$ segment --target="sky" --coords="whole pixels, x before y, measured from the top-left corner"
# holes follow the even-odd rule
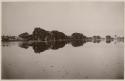
[[[101,36],[110,35],[115,36],[113,35],[118,35],[123,36],[124,34],[124,3],[122,2],[93,2],[89,1],[91,2],[2,2],[2,35],[18,35],[24,32],[32,33],[35,27],[39,27],[49,31],[56,30],[63,32],[67,35],[71,35],[73,33],[77,32],[82,33],[87,36],[99,35]]]

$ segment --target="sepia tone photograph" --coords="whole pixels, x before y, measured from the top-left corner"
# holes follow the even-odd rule
[[[46,80],[55,79],[65,79],[63,80],[70,79],[86,80],[97,79],[103,79],[124,80],[124,2],[120,1],[112,1],[108,2],[100,1],[59,1],[61,2],[55,1],[38,1],[34,2],[26,1],[28,2],[22,1],[18,2],[1,2],[2,15],[2,19],[1,44],[1,79],[7,80],[16,79],[41,79],[39,80],[48,79]]]

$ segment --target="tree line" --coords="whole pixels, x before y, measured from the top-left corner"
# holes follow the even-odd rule
[[[49,41],[62,41],[71,42],[71,41],[75,43],[76,42],[82,43],[83,42],[91,42],[98,43],[104,38],[102,38],[99,36],[88,37],[82,34],[83,33],[78,33],[76,32],[74,33],[70,36],[65,35],[64,33],[56,30],[50,31],[45,30],[39,27],[35,27],[32,33],[33,34],[30,34],[27,32],[22,33],[17,36],[2,36],[2,40],[3,42],[6,41],[30,41],[34,42]],[[106,42],[109,43],[115,39],[116,38],[114,38],[109,35],[107,35],[106,37],[105,35]],[[124,41],[124,37],[117,37],[117,39]]]

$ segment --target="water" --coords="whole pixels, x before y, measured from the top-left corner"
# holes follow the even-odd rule
[[[78,46],[74,47],[70,44],[57,43],[53,43],[50,45],[46,43],[42,43],[30,45],[26,43],[22,42],[14,42],[2,43],[2,79],[123,79],[124,73],[124,46],[122,42],[118,43],[112,42],[108,44],[103,41],[99,43],[96,43],[88,42]]]

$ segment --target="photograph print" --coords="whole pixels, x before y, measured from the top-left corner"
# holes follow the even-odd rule
[[[108,2],[102,1],[59,1],[61,2],[55,1],[51,1],[45,2],[47,1],[32,2],[28,1],[28,2],[22,1],[18,2],[1,2],[2,15],[2,19],[1,50],[1,59],[2,57],[1,64],[1,75],[2,79],[10,80],[11,79],[42,79],[40,80],[47,79],[65,79],[63,80],[70,79],[85,79],[89,80],[94,79],[124,79],[124,2],[116,1],[118,2],[112,1]]]

